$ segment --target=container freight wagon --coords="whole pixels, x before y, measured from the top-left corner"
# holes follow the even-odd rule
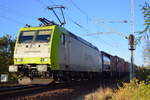
[[[119,78],[117,79],[124,77],[124,76],[129,74],[129,69],[128,71],[129,65],[129,63],[124,61],[125,60],[117,56],[113,56],[103,51],[101,51],[102,61],[102,66],[103,76],[109,78]]]
[[[102,67],[103,75],[104,78],[110,78],[110,77],[112,73],[112,66],[111,59],[111,55],[103,51],[101,51]]]
[[[125,62],[125,76],[128,76],[129,74],[130,63],[129,62]]]

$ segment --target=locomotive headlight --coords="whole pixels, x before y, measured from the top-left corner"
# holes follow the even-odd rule
[[[47,62],[48,60],[48,58],[41,58],[42,63],[43,62]]]
[[[21,59],[18,59],[15,61],[20,62],[21,62]]]
[[[40,72],[46,72],[47,70],[47,65],[37,65],[37,70]]]
[[[48,60],[48,58],[44,58],[44,61],[47,62]]]
[[[9,72],[17,72],[18,70],[18,66],[12,65],[10,65],[9,68]]]
[[[22,60],[22,58],[18,58],[17,57],[16,62],[21,62]]]

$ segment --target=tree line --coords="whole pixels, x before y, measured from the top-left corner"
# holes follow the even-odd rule
[[[7,73],[8,71],[8,66],[12,64],[13,64],[13,54],[15,43],[15,38],[14,40],[11,36],[7,34],[8,35],[5,35],[1,37],[0,38],[0,74],[3,73]]]

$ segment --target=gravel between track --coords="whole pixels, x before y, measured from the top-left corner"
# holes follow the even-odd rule
[[[104,87],[101,85],[99,84],[101,83],[90,82],[86,82],[84,83],[76,86],[70,87],[72,88],[67,88],[52,90],[39,93],[26,96],[18,98],[12,99],[13,100],[82,100],[84,99],[84,95],[88,95],[87,94],[92,92],[96,90],[100,87]]]

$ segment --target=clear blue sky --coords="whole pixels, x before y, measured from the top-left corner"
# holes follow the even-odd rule
[[[84,34],[100,32],[112,32],[116,31],[121,33],[125,35],[129,35],[130,31],[130,24],[128,23],[121,23],[119,22],[125,20],[129,21],[130,19],[130,0],[0,0],[0,32],[0,36],[2,36],[6,34],[10,34],[14,37],[16,36],[18,31],[20,28],[25,26],[25,24],[29,24],[32,26],[40,25],[36,18],[43,17],[45,17],[51,20],[58,21],[54,17],[51,12],[46,9],[46,6],[50,6],[55,4],[59,5],[63,5],[67,8],[65,11],[66,19],[67,23],[64,28],[66,28],[75,34],[82,37],[96,46],[101,50],[105,51],[113,55],[116,55],[121,57],[128,61],[130,61],[130,53],[128,49],[128,41],[124,39],[120,36],[115,34],[105,34],[89,36],[84,36]],[[143,17],[140,5],[144,5],[145,0],[135,0],[135,20],[136,22],[135,27],[135,31],[139,31],[143,29],[144,28],[143,26],[144,22],[143,21]],[[142,59],[143,53],[143,49],[142,51],[143,45],[142,45],[138,47],[137,46],[135,53],[135,62],[138,66],[139,65],[143,64],[143,57]],[[71,20],[75,21],[81,25],[87,29],[82,29],[75,25]],[[96,21],[99,22],[100,25],[97,24]],[[109,23],[113,21],[114,23]],[[112,29],[109,28],[111,27]]]

